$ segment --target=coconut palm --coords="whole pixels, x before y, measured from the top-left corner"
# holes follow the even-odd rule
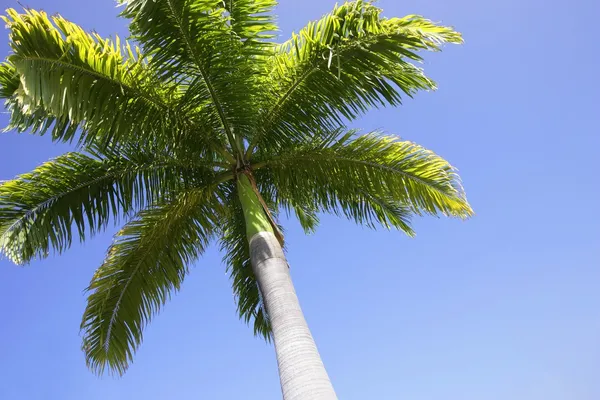
[[[253,325],[255,335],[274,341],[283,395],[285,399],[335,399],[334,392],[298,302],[283,249],[284,237],[277,221],[280,212],[293,213],[307,232],[316,229],[320,213],[334,213],[371,227],[395,228],[411,236],[410,216],[426,214],[466,218],[472,213],[453,167],[444,159],[417,145],[380,132],[361,134],[344,127],[372,107],[398,104],[418,91],[435,89],[435,84],[416,65],[421,50],[438,50],[443,43],[461,43],[460,34],[415,15],[399,18],[382,18],[381,10],[365,0],[346,3],[299,31],[283,44],[273,43],[277,27],[272,16],[276,0],[125,0],[122,15],[129,19],[133,45],[118,38],[104,39],[60,17],[32,10],[7,10],[4,19],[10,32],[11,53],[0,68],[0,92],[10,113],[10,129],[50,135],[57,142],[75,142],[78,148],[0,185],[0,250],[18,265],[67,250],[75,238],[83,241],[115,222],[125,221],[92,279],[81,325],[86,362],[93,371],[124,374],[142,340],[143,328],[181,285],[190,268],[212,241],[220,243],[231,279],[240,318]]]

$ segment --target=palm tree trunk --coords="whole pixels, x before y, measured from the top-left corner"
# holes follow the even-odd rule
[[[261,205],[247,178],[243,175],[238,181],[239,194],[245,215],[250,248],[251,261],[267,313],[271,322],[273,339],[275,347],[283,396],[283,400],[333,400],[337,398],[303,314],[292,282],[287,262],[281,246]]]

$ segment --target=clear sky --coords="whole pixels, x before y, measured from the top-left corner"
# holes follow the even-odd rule
[[[462,30],[467,43],[427,57],[425,68],[439,83],[439,91],[420,95],[400,108],[372,112],[354,125],[366,129],[381,128],[427,146],[458,166],[477,216],[466,222],[429,218],[415,220],[418,237],[412,240],[396,232],[372,231],[333,217],[324,217],[318,233],[305,237],[296,221],[286,222],[291,270],[307,318],[340,399],[481,400],[600,400],[600,237],[598,161],[600,157],[600,56],[596,35],[600,4],[596,0],[544,1],[411,0],[378,2],[388,17],[419,13]],[[281,398],[273,348],[252,336],[252,331],[237,319],[230,287],[219,252],[214,247],[196,264],[183,288],[146,331],[145,340],[132,367],[123,378],[97,378],[87,370],[80,347],[79,324],[85,304],[84,291],[110,242],[114,229],[64,254],[21,268],[0,260],[0,400],[55,400],[222,399],[273,400]],[[62,15],[103,35],[126,34],[126,26],[112,0],[25,0],[26,5]],[[8,133],[0,135],[0,179],[9,179],[69,149],[44,138]],[[278,10],[282,38],[331,9],[334,0],[283,0]],[[0,38],[1,58],[9,52],[5,31]],[[17,7],[16,1],[0,0],[2,8]]]

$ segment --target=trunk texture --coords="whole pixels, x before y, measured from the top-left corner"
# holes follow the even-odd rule
[[[237,180],[239,198],[244,214],[246,226],[246,234],[249,241],[251,262],[271,324],[284,400],[336,400],[337,398],[302,312],[292,283],[288,265],[281,247],[257,190],[247,175],[241,174]]]
[[[254,234],[250,239],[250,252],[252,265],[272,327],[274,341],[283,395],[283,400],[333,400],[337,398],[303,314],[291,279],[288,265],[281,247],[275,235],[270,231],[263,231]]]

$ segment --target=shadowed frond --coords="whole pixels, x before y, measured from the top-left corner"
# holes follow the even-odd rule
[[[252,6],[248,1],[196,0],[125,0],[126,7],[122,14],[132,20],[130,27],[132,33],[147,54],[151,55],[150,65],[166,79],[176,81],[185,91],[185,105],[200,107],[210,120],[212,127],[228,137],[230,145],[240,155],[242,150],[241,137],[253,130],[258,112],[256,101],[263,89],[258,83],[257,68],[248,58],[251,53],[264,50],[256,44],[264,34],[263,29],[272,29],[269,22],[265,26],[259,17],[251,13]],[[257,11],[270,9],[269,3],[257,7]],[[252,27],[258,27],[256,35],[251,34]],[[232,9],[231,15],[226,6]],[[240,141],[235,140],[236,134]]]
[[[138,142],[145,139],[167,143],[180,134],[184,121],[175,111],[176,87],[161,82],[147,65],[142,55],[126,42],[123,47],[118,38],[112,41],[87,33],[83,29],[59,16],[48,17],[44,12],[28,10],[21,14],[10,8],[4,18],[10,31],[10,44],[14,53],[9,57],[10,63],[2,65],[2,96],[7,98],[12,117],[10,127],[21,131],[30,130],[44,132],[51,128],[53,139],[67,141],[73,138],[78,127],[82,129],[81,141],[85,143],[99,142],[104,143],[124,137],[129,138],[135,137]]]
[[[255,164],[256,174],[264,182],[271,182],[277,193],[277,202],[295,208],[299,205],[305,209],[339,213],[351,218],[359,223],[371,226],[376,222],[388,227],[393,226],[412,235],[408,219],[412,213],[442,214],[464,218],[471,216],[472,211],[466,199],[458,176],[450,164],[430,151],[410,142],[400,141],[395,137],[371,134],[353,138],[353,131],[338,137],[338,132],[332,132],[329,137],[301,145],[268,159]]]
[[[389,229],[394,228],[402,231],[412,237],[416,234],[411,226],[411,218],[414,213],[410,208],[390,195],[380,193],[367,183],[356,183],[352,188],[346,187],[347,182],[339,181],[331,181],[322,190],[327,191],[327,196],[323,192],[321,197],[312,197],[296,196],[296,192],[292,193],[286,192],[285,188],[279,188],[277,195],[277,204],[289,213],[292,210],[306,234],[314,233],[319,223],[318,212],[325,212],[348,218],[359,224],[374,229],[379,226]],[[277,181],[267,172],[263,171],[260,175],[264,181]]]
[[[450,28],[437,25],[421,17],[412,15],[402,18],[382,18],[380,9],[369,2],[361,0],[342,4],[318,21],[310,23],[287,42],[278,47],[271,66],[272,91],[269,99],[272,104],[264,109],[262,129],[252,140],[248,155],[256,147],[270,147],[314,134],[323,129],[332,129],[341,125],[344,118],[353,119],[370,108],[387,104],[400,105],[402,93],[411,96],[419,90],[435,89],[435,85],[421,70],[409,62],[422,60],[416,52],[420,50],[439,50],[442,43],[461,43],[461,36]]]
[[[211,168],[200,163],[196,165],[184,164],[175,160],[150,153],[130,152],[128,157],[123,153],[102,159],[79,153],[68,153],[42,165],[31,172],[0,184],[0,252],[18,264],[23,264],[36,257],[46,257],[51,250],[61,253],[70,246],[74,235],[73,227],[77,227],[77,235],[83,242],[87,232],[92,234],[105,228],[111,218],[116,219],[139,208],[161,200],[165,195],[200,182],[213,172]]]
[[[117,234],[104,262],[96,272],[88,289],[90,293],[81,326],[83,333],[83,346],[89,368],[101,375],[106,367],[122,375],[133,360],[133,355],[142,341],[144,327],[166,302],[174,291],[179,290],[191,263],[199,257],[221,222],[220,217],[222,213],[220,200],[212,185],[204,188],[178,194],[172,202],[142,211]]]

